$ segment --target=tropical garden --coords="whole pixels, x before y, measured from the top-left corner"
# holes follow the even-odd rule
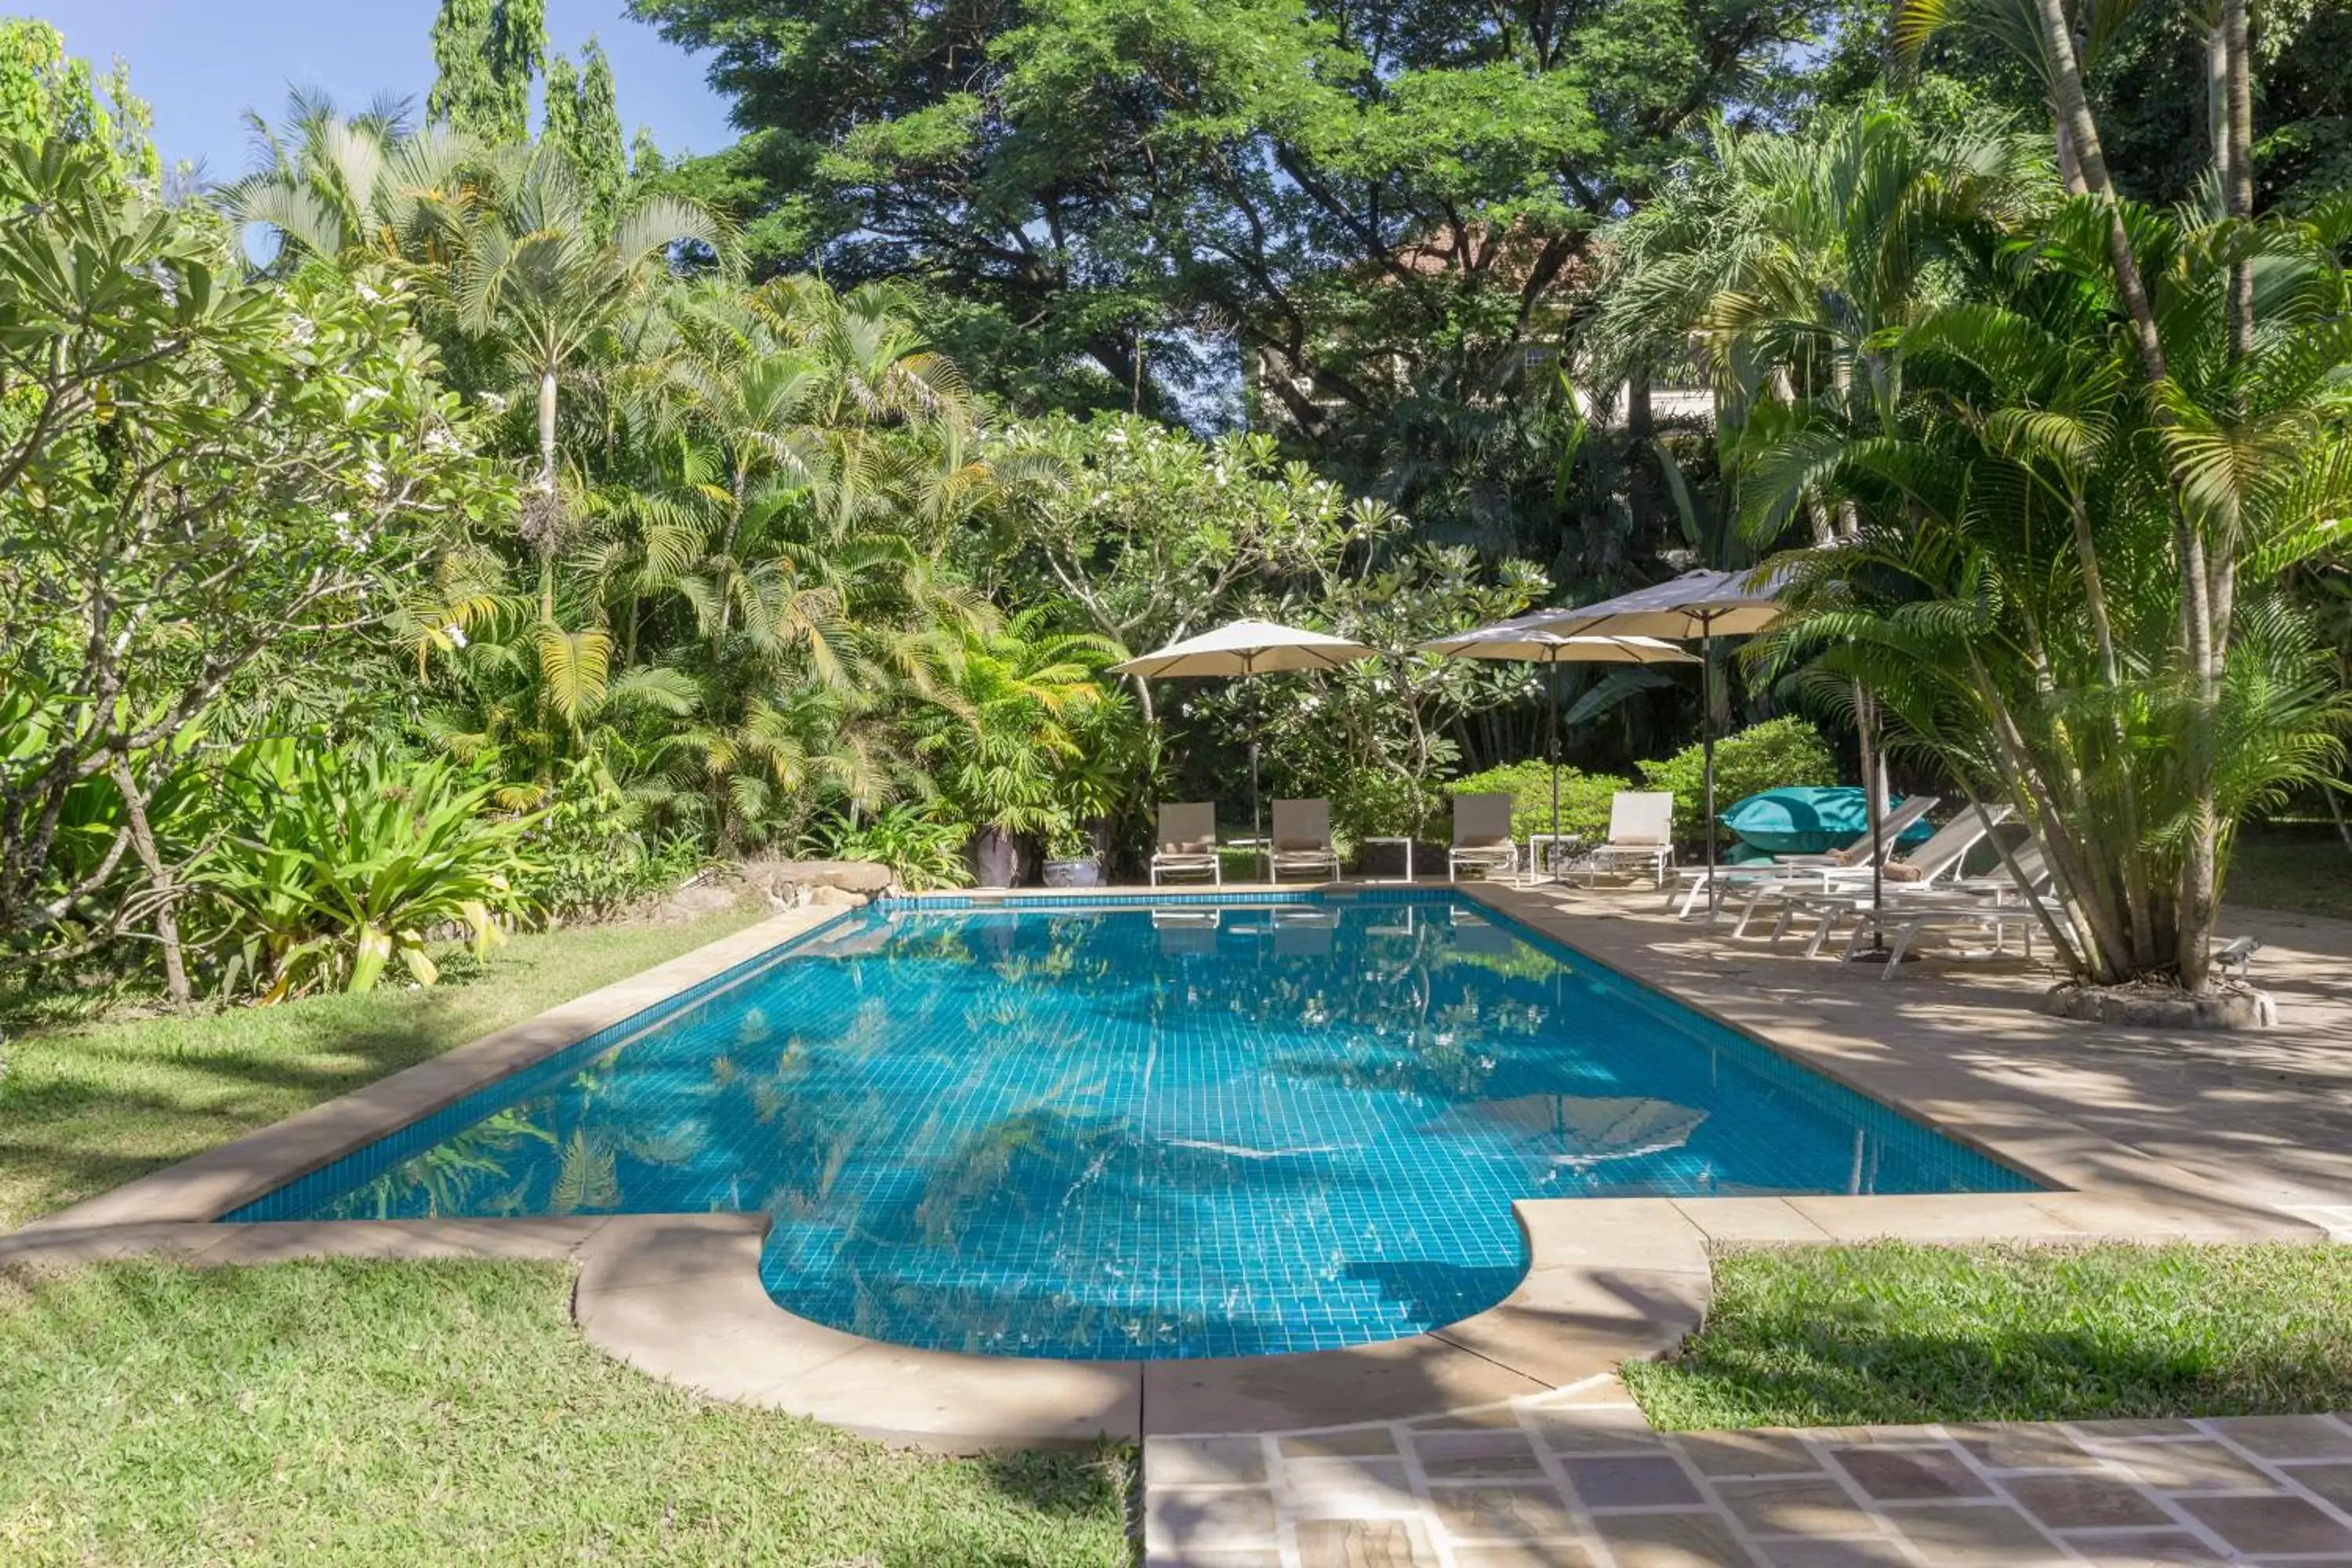
[[[709,47],[747,135],[713,157],[625,147],[608,61],[549,57],[533,5],[445,5],[431,95],[348,113],[310,93],[253,122],[250,172],[205,183],[164,174],[127,73],[96,74],[41,23],[9,23],[0,586],[0,960],[19,989],[56,979],[227,1003],[434,980],[447,945],[623,910],[718,859],[759,852],[881,858],[916,887],[1134,850],[1153,799],[1207,789],[1255,741],[1278,790],[1330,796],[1344,836],[1423,829],[1458,781],[1543,754],[1541,691],[1528,672],[1411,656],[1412,643],[1544,603],[1574,603],[1699,563],[1792,563],[1791,621],[1746,654],[1718,727],[1785,714],[1842,741],[1857,701],[1882,714],[1904,769],[2020,811],[2056,856],[2060,951],[2086,977],[2200,980],[2238,823],[2331,800],[2341,746],[2347,146],[2324,58],[2342,16],[2282,3],[2251,23],[2106,5],[2080,37],[2021,0],[1855,12],[1791,0],[1695,10],[1633,30],[1616,5],[1537,9],[1503,26],[1240,5],[955,18],[873,40],[866,7],[819,5],[786,26],[760,7],[647,0],[638,9],[681,44]],[[1106,678],[1108,662],[1246,611],[1328,626],[1385,655],[1328,678],[1158,690]],[[1567,690],[1575,826],[1695,737],[1694,682],[1633,668]],[[2162,129],[2192,66],[2208,157],[2185,163]],[[822,61],[853,41],[877,50],[874,82],[836,80]],[[941,88],[940,59],[969,47],[991,63],[971,90]],[[1790,762],[1806,779],[1841,765],[1818,745]]]
[[[0,1046],[0,1230],[684,950],[748,915],[661,930],[608,926],[709,869],[758,855],[880,859],[912,889],[1027,877],[1046,858],[1134,867],[1159,799],[1219,799],[1238,826],[1253,745],[1269,794],[1328,796],[1342,839],[1441,830],[1448,792],[1502,788],[1548,826],[1556,698],[1570,829],[1600,832],[1618,787],[1673,789],[1678,837],[1700,837],[1700,728],[1719,733],[1720,793],[1858,777],[1857,714],[1881,733],[1899,786],[2010,809],[2050,850],[2053,945],[2081,980],[2205,988],[2221,900],[2240,890],[2352,914],[2352,838],[2339,805],[2352,665],[2352,9],[2310,0],[1526,0],[1480,10],[1426,0],[1087,0],[921,8],[844,0],[632,0],[631,13],[709,58],[740,138],[698,156],[626,130],[610,60],[551,52],[539,0],[443,0],[429,92],[351,108],[303,89],[252,120],[245,170],[166,166],[130,65],[86,62],[45,22],[0,20],[0,1026],[39,1026]],[[779,1418],[709,1411],[572,1354],[551,1274],[484,1263],[442,1271],[131,1269],[42,1294],[0,1279],[0,1396],[46,1404],[70,1383],[81,1419],[7,1424],[0,1474],[67,1479],[0,1517],[0,1555],[64,1561],[459,1558],[529,1538],[546,1552],[808,1561],[1126,1562],[1118,1455],[942,1467],[881,1459]],[[1773,566],[1790,615],[1729,660],[1711,713],[1689,675],[1427,659],[1414,644],[1540,605],[1585,604],[1689,568]],[[1337,632],[1380,652],[1338,672],[1244,683],[1122,683],[1109,664],[1244,614]],[[386,1499],[452,1493],[436,1464],[524,1405],[578,1489],[488,1493],[431,1521]],[[203,1416],[164,1465],[77,1361],[102,1351]],[[295,1512],[255,1525],[198,1482],[222,1465]],[[284,1346],[320,1323],[369,1377],[329,1378]],[[747,1510],[723,1478],[782,1456],[797,1480]],[[268,1434],[325,1422],[352,1446],[331,1464]]]

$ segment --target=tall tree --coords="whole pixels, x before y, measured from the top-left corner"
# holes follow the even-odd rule
[[[544,0],[444,0],[431,33],[437,76],[427,100],[427,116],[493,146],[529,140],[529,87],[545,59]]]
[[[837,0],[633,0],[674,42],[717,51],[713,77],[752,133],[709,175],[713,189],[735,188],[777,266],[818,264],[833,279],[905,278],[930,284],[954,303],[945,346],[976,368],[988,357],[1069,370],[1013,385],[1151,414],[1183,410],[1244,386],[1255,418],[1288,435],[1340,476],[1501,554],[1515,529],[1550,526],[1549,465],[1519,434],[1523,410],[1551,396],[1549,354],[1585,280],[1589,239],[1601,219],[1641,197],[1689,145],[1685,129],[1711,109],[1757,113],[1781,98],[1785,59],[1829,7],[1813,0],[1527,0],[1472,11],[1450,0],[1066,0],[929,6]]]
[[[130,90],[126,70],[120,65],[101,79],[85,59],[66,55],[63,36],[51,25],[36,19],[0,18],[0,141],[36,144],[52,137],[84,143],[101,154],[103,177],[116,183],[157,177],[161,165],[149,134],[152,118],[148,105]]]
[[[542,140],[564,152],[580,180],[593,216],[606,222],[616,209],[630,176],[610,62],[593,35],[582,49],[583,65],[576,69],[568,58],[559,55],[550,59],[545,84]]]

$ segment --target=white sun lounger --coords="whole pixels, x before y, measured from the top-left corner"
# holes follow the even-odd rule
[[[1592,847],[1588,854],[1588,864],[1594,870],[1615,870],[1630,867],[1646,870],[1662,888],[1673,863],[1672,826],[1673,797],[1669,792],[1618,792],[1612,797],[1609,842]]]
[[[1769,861],[1717,867],[1711,874],[1706,868],[1685,868],[1679,875],[1685,893],[1677,913],[1686,918],[1711,884],[1723,891],[1769,888],[1790,879],[1794,873],[1816,871],[1826,874],[1858,871],[1866,874],[1871,864],[1872,837],[1866,832],[1839,850],[1816,854],[1774,855]],[[1939,804],[1939,797],[1921,795],[1906,797],[1884,815],[1877,841],[1882,857],[1895,850],[1901,835]]]
[[[1980,810],[1971,807],[1961,812],[1913,851],[1888,858],[1886,885],[1900,889],[1918,889],[1955,879],[1967,856],[1992,827],[2006,820],[2011,808],[2001,805]],[[1811,868],[1746,884],[1748,896],[1731,936],[1744,937],[1755,915],[1765,909],[1778,911],[1772,941],[1780,941],[1808,896],[1858,891],[1868,886],[1872,868],[1866,861],[1862,866]]]
[[[1995,953],[2005,951],[2008,933],[2012,927],[2020,932],[2024,957],[2032,959],[2033,930],[2040,923],[2041,914],[2022,895],[2027,888],[2038,894],[2047,890],[2053,880],[2042,847],[2031,839],[2011,852],[2018,874],[2012,877],[2005,864],[1997,874],[1961,879],[1934,888],[1914,890],[1898,887],[1891,898],[1881,896],[1881,908],[1873,909],[1866,894],[1852,899],[1858,922],[1843,955],[1850,962],[1860,951],[1864,937],[1876,935],[1891,942],[1882,980],[1891,976],[1915,939],[1931,930],[1990,935]]]
[[[1269,880],[1278,882],[1285,870],[1324,871],[1330,881],[1339,879],[1339,862],[1331,838],[1329,802],[1323,799],[1277,800],[1273,805],[1271,841],[1267,851]]]
[[[1448,853],[1448,880],[1455,880],[1464,866],[1482,868],[1489,879],[1518,870],[1518,848],[1512,833],[1515,797],[1507,793],[1458,795],[1454,801],[1453,841]]]
[[[1160,804],[1158,834],[1149,869],[1150,886],[1158,886],[1163,874],[1207,872],[1215,884],[1222,886],[1222,864],[1216,842],[1215,807],[1212,803]]]

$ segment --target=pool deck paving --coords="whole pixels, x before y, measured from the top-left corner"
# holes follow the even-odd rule
[[[959,1355],[887,1345],[797,1319],[769,1299],[757,1273],[765,1215],[703,1215],[448,1221],[209,1223],[265,1192],[836,916],[803,908],[0,1238],[0,1265],[161,1254],[211,1267],[320,1256],[541,1258],[576,1265],[575,1312],[589,1340],[628,1363],[714,1396],[800,1412],[887,1440],[952,1451],[1122,1437],[1145,1441],[1146,1562],[1198,1568],[1564,1565],[1966,1563],[2352,1561],[2352,1426],[2338,1419],[1664,1436],[1650,1432],[1613,1376],[1622,1363],[1668,1352],[1704,1312],[1711,1248],[1899,1237],[1928,1242],[2352,1239],[2352,922],[2232,911],[2231,929],[2264,939],[2255,979],[2280,1000],[2280,1027],[2259,1035],[2181,1035],[2062,1022],[2033,1010],[2049,973],[2021,962],[1929,959],[1890,978],[1670,917],[1653,893],[1468,884],[1463,892],[2043,1182],[2047,1192],[1912,1196],[1734,1196],[1520,1202],[1531,1268],[1511,1297],[1482,1314],[1401,1342],[1291,1356],[1095,1364]]]
[[[2080,1565],[2352,1563],[2352,1418],[2325,1415],[2235,1419],[1931,1426],[1664,1434],[1652,1431],[1612,1376],[1579,1386],[1434,1418],[1242,1436],[1150,1437],[1145,1444],[1144,1568],[1979,1568]]]

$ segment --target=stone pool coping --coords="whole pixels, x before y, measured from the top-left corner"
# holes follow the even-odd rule
[[[1864,1035],[1778,1014],[1748,987],[1677,981],[1668,994],[1768,1047],[2049,1184],[2052,1191],[1999,1194],[1526,1200],[1514,1205],[1531,1261],[1507,1300],[1465,1320],[1402,1340],[1305,1354],[1125,1363],[1060,1362],[913,1350],[830,1329],[791,1314],[769,1298],[758,1274],[766,1215],[659,1215],[475,1220],[213,1223],[220,1215],[656,1003],[839,917],[840,910],[799,910],[779,917],[0,1237],[0,1267],[157,1254],[207,1267],[319,1257],[541,1258],[577,1265],[574,1314],[589,1341],[632,1366],[708,1395],[802,1414],[883,1440],[954,1452],[1179,1435],[1274,1432],[1428,1416],[1573,1386],[1670,1349],[1698,1322],[1706,1302],[1710,1248],[1899,1237],[1925,1242],[2320,1239],[2325,1232],[2046,1114],[1961,1095],[1894,1029]],[[1639,979],[1646,938],[1637,924],[1572,913],[1505,885],[1463,884],[1461,894]],[[1038,903],[1113,896],[1120,889],[1031,895]]]

